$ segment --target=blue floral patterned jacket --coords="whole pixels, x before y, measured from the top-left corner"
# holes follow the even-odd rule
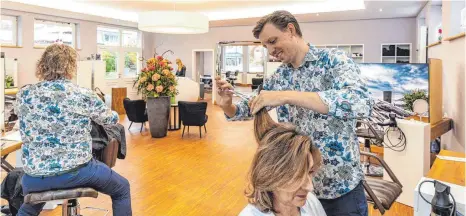
[[[91,160],[92,156],[91,119],[99,124],[114,124],[118,122],[118,116],[111,111],[98,96],[89,89],[81,88],[67,80],[58,80],[54,81],[44,81],[37,84],[25,86],[18,92],[14,111],[18,114],[20,126],[20,132],[23,143],[22,148],[22,160],[25,172],[29,175],[36,176],[46,176],[57,175],[66,172],[86,163]]]
[[[278,122],[288,122],[296,125],[299,131],[310,136],[314,144],[320,149],[323,159],[323,165],[320,171],[316,173],[313,181],[316,195],[321,199],[335,199],[347,193],[356,187],[364,177],[360,161],[359,144],[356,134],[356,119],[370,116],[373,103],[365,84],[361,78],[358,66],[342,51],[335,49],[319,49],[311,45],[301,66],[295,69],[290,64],[282,64],[273,75],[264,82],[263,89],[271,91],[294,91],[317,92],[321,99],[329,107],[329,113],[325,115],[303,108],[292,105],[277,106]],[[246,99],[236,104],[237,108],[236,116],[227,119],[231,121],[249,119],[252,117]],[[258,95],[256,90],[252,96]]]

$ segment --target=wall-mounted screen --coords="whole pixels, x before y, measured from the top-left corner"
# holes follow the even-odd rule
[[[362,63],[357,65],[359,65],[363,78],[367,80],[367,85],[374,99],[378,99],[392,103],[400,106],[404,105],[402,98],[407,94],[408,94],[415,90],[425,91],[428,95],[429,81],[429,73],[428,64],[405,64],[383,63]]]

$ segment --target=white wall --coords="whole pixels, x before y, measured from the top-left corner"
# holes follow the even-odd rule
[[[449,35],[455,35],[465,31],[465,30],[460,28],[461,26],[461,9],[465,8],[466,6],[466,1],[450,1],[449,4],[449,9],[451,14],[450,19],[450,26]]]
[[[438,41],[437,34],[437,26],[442,23],[442,6],[435,6],[431,5],[428,7],[427,14],[427,22],[429,27],[428,32],[428,44],[430,44],[434,43]],[[443,26],[442,29],[443,31]]]
[[[463,152],[465,151],[466,135],[466,107],[465,103],[466,95],[465,96],[466,84],[465,78],[466,68],[465,66],[466,58],[465,54],[466,50],[466,46],[465,37],[452,41],[442,41],[442,44],[428,48],[428,58],[437,58],[442,60],[443,69],[443,111],[447,116],[453,120],[453,130],[442,136],[442,149]],[[452,16],[453,10],[452,5],[453,1],[444,0],[441,5],[443,5],[441,18],[444,38],[455,34],[454,30],[456,21],[451,19],[459,19],[459,17]],[[435,17],[439,15],[429,13],[427,19],[429,21],[431,15]],[[428,21],[429,25],[434,24]],[[429,28],[433,28],[433,26],[429,26]]]
[[[137,24],[123,21],[101,18],[101,22],[95,21],[88,21],[95,18],[94,16],[84,15],[77,16],[75,13],[40,7],[30,6],[26,7],[22,4],[11,4],[7,10],[2,4],[1,14],[19,16],[21,19],[21,26],[19,34],[22,36],[22,48],[1,48],[2,52],[5,52],[8,58],[18,58],[19,63],[18,74],[19,86],[35,83],[39,80],[35,76],[35,71],[36,63],[45,49],[37,49],[33,47],[34,35],[34,18],[56,21],[76,23],[79,27],[79,34],[81,49],[78,49],[79,59],[84,60],[92,54],[97,53],[97,26],[101,25],[136,29]],[[155,34],[149,33],[143,33],[143,56],[147,58],[151,56],[153,52],[155,40]],[[69,18],[71,17],[81,17],[79,18]]]
[[[443,69],[443,110],[447,115],[448,117],[453,119],[453,130],[442,136],[442,147],[449,150],[463,152],[465,151],[466,136],[465,138],[466,130],[466,120],[465,109],[466,87],[465,77],[466,69],[465,64],[466,58],[465,53],[466,47],[465,38],[451,41],[452,42],[443,41],[442,45],[434,47],[435,49],[430,50],[429,53],[434,57],[442,59]]]
[[[396,19],[388,19],[366,20],[329,22],[301,23],[301,27],[305,40],[316,45],[321,44],[364,44],[365,62],[380,62],[381,48],[381,43],[411,43],[415,48],[416,40],[416,18],[398,18]],[[156,34],[156,38],[157,44],[163,43],[160,49],[164,50],[169,49],[173,50],[178,57],[184,62],[188,71],[192,71],[193,62],[191,61],[193,49],[215,49],[217,42],[221,41],[244,40],[255,40],[252,34],[252,30],[253,26],[237,26],[233,27],[224,27],[210,28],[209,32],[205,34],[195,35],[172,35]],[[412,50],[413,61],[418,59],[414,57],[418,54]],[[192,77],[191,73],[187,73],[187,77]],[[174,62],[175,59],[169,59]]]

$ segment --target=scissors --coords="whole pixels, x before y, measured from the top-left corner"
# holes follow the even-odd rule
[[[245,100],[250,100],[251,98],[251,96],[249,95],[247,95],[235,90],[226,90],[228,91],[235,94],[237,96]],[[262,85],[259,85],[257,90],[258,92],[259,95],[262,89]]]

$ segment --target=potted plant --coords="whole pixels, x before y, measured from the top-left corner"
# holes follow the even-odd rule
[[[424,90],[413,90],[403,95],[403,98],[401,99],[404,103],[404,107],[406,110],[413,111],[413,103],[418,99],[422,99],[428,101],[428,96],[426,91]]]
[[[157,57],[149,59],[146,63],[146,67],[142,69],[134,83],[134,86],[137,86],[138,94],[142,94],[147,103],[147,111],[151,135],[152,137],[157,138],[165,137],[167,133],[169,120],[171,98],[178,94],[176,87],[177,86],[177,82],[176,78],[172,72],[171,62],[158,55]]]
[[[13,77],[9,76],[11,75],[6,75],[5,80],[5,88],[7,88],[7,89],[12,87],[13,85],[14,87],[14,82]]]

